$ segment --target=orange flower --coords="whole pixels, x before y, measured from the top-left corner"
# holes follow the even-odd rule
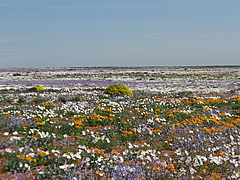
[[[28,156],[28,157],[24,159],[30,162],[34,161],[33,160],[31,156]]]
[[[24,155],[18,155],[16,156],[20,159],[24,159]]]
[[[126,164],[130,164],[131,162],[132,161],[128,160],[124,162],[126,162]]]
[[[208,133],[210,134],[211,132],[211,130],[205,127],[203,129]]]
[[[220,177],[216,172],[213,172],[210,178],[211,180],[220,179],[221,179],[221,175]]]
[[[174,165],[172,164],[168,164],[168,168],[170,169],[174,169]]]
[[[92,151],[94,150],[94,147],[92,147],[88,148]]]
[[[42,151],[41,152],[37,152],[37,156],[38,155],[42,157],[43,157],[48,154],[46,153],[48,152]]]
[[[173,114],[168,114],[168,118],[169,117],[173,118],[177,116]]]
[[[134,129],[129,129],[132,131],[136,133],[137,131]]]
[[[117,155],[120,153],[117,151],[113,151],[112,154]]]
[[[224,113],[217,113],[221,116],[228,116]]]
[[[175,125],[174,123],[172,126],[173,131],[174,130],[176,130]]]
[[[173,164],[169,164],[168,163],[167,168],[173,170],[171,171],[175,171],[175,168]]]
[[[45,122],[37,122],[37,125],[45,125]]]
[[[96,174],[100,176],[104,176],[105,174],[105,172],[103,171],[97,171]]]
[[[5,113],[7,117],[10,117],[10,113],[8,112]]]
[[[96,148],[95,151],[96,154],[99,154],[103,152],[103,150],[101,149]]]
[[[79,136],[76,137],[79,139],[85,139],[83,137]]]
[[[218,153],[221,155],[225,155],[227,153],[223,151],[224,152]]]
[[[105,153],[104,152],[103,157],[108,158],[109,157],[107,153]]]
[[[83,127],[81,126],[75,126],[75,127],[80,129],[81,128]]]
[[[158,129],[152,129],[150,130],[154,133],[163,132],[162,130]]]
[[[180,127],[181,125],[181,123],[176,123],[176,126]]]
[[[129,135],[134,133],[131,131],[122,131],[122,133],[126,134],[130,134]]]
[[[156,168],[152,168],[152,171],[160,171],[160,168],[158,167]]]

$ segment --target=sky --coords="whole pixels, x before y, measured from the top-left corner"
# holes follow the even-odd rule
[[[112,66],[188,66],[221,65],[240,65],[240,0],[0,0],[0,68],[21,67],[21,68],[36,67],[81,67]]]

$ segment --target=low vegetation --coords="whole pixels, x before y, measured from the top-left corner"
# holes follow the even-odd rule
[[[176,84],[151,84],[147,82],[140,84],[131,84],[123,81],[107,86],[99,85],[89,80],[90,85],[72,86],[62,84],[56,88],[48,85],[41,81],[43,89],[36,87],[36,91],[29,91],[29,87],[23,85],[9,88],[3,85],[0,95],[0,159],[2,163],[0,167],[0,179],[96,179],[133,179],[239,179],[240,175],[239,164],[240,151],[239,147],[240,141],[240,101],[239,90],[236,83],[240,83],[238,78],[232,79],[225,89],[221,86],[217,86],[222,80],[219,75],[220,80],[208,81],[215,84],[206,83],[208,79],[201,80],[202,86],[190,89],[184,78]],[[195,71],[202,71],[201,67]],[[106,69],[103,73],[110,73]],[[146,74],[144,69],[141,75]]]

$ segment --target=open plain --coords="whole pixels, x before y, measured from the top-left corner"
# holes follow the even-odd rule
[[[67,179],[71,180],[84,179],[102,179],[106,180],[133,179],[236,179],[240,179],[240,94],[240,66],[224,67],[199,67],[123,67],[41,68],[18,68],[0,69],[0,175],[0,179]],[[104,93],[104,89],[111,84],[122,84],[128,86],[133,93],[133,97],[117,95],[113,96]],[[33,87],[42,87],[38,89]]]

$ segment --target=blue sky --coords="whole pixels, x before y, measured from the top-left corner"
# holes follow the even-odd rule
[[[53,67],[108,66],[170,66],[174,65],[178,66],[193,65],[240,65],[240,0],[0,0],[0,59],[1,67]]]

